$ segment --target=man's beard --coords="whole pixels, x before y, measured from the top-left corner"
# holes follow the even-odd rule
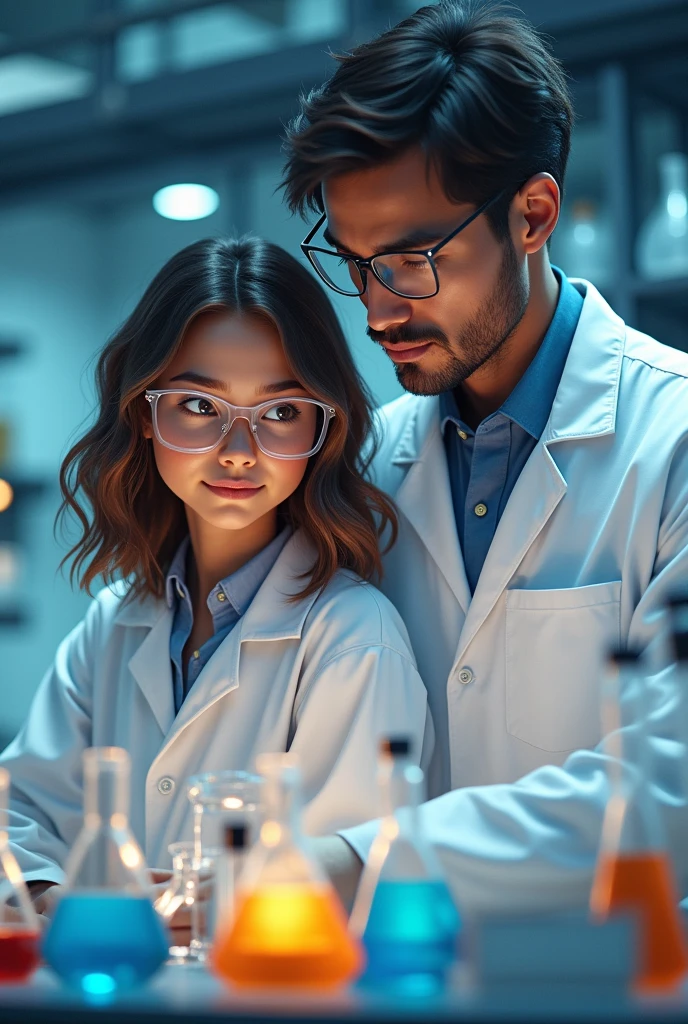
[[[454,389],[489,361],[498,358],[498,354],[517,327],[525,313],[529,296],[528,285],[520,273],[515,251],[511,239],[507,239],[495,290],[462,330],[459,340],[462,357],[457,356],[447,335],[435,325],[405,324],[389,331],[379,332],[368,329],[367,333],[374,341],[391,343],[435,341],[447,352],[447,364],[440,369],[431,372],[420,370],[418,362],[395,364],[397,379],[406,391],[419,395],[435,395]]]

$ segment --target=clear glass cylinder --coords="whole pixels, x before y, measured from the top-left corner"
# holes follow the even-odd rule
[[[130,766],[128,753],[119,747],[89,748],[84,754],[84,823],[66,863],[66,885],[45,938],[43,949],[45,959],[62,979],[88,996],[101,998],[142,983],[166,960],[168,952],[167,936],[151,901],[152,891],[143,855],[128,825]]]
[[[637,268],[643,277],[654,280],[688,275],[688,155],[677,152],[662,154],[659,161],[660,192],[657,203],[641,227],[638,236],[636,255]]]
[[[688,956],[678,906],[678,896],[672,866],[667,855],[661,820],[649,786],[653,770],[651,751],[647,738],[648,698],[647,681],[638,651],[613,651],[608,659],[602,693],[605,742],[608,755],[609,795],[603,823],[600,850],[590,898],[591,911],[601,920],[618,913],[630,913],[636,918],[639,944],[634,987],[641,992],[671,991],[681,983],[688,969]]]
[[[7,831],[10,781],[9,771],[0,767],[0,983],[17,983],[26,980],[40,961],[39,942],[39,924],[19,866],[10,848]]]
[[[200,898],[199,889],[199,877],[195,861],[193,841],[183,841],[168,845],[168,852],[172,860],[173,873],[167,888],[155,903],[155,908],[164,920],[170,921],[181,908],[186,908],[191,916],[194,904]],[[195,950],[190,945],[179,945],[175,944],[169,947],[169,963],[178,965],[197,961]]]
[[[395,989],[413,992],[433,991],[442,986],[457,955],[457,944],[461,922],[436,856],[423,834],[418,807],[424,798],[424,780],[422,770],[412,762],[410,741],[404,737],[392,737],[380,744],[378,779],[385,813],[365,867],[351,916],[350,927],[354,934],[361,937],[367,956],[367,968],[362,980],[365,985],[392,985]]]
[[[258,758],[257,769],[264,778],[264,817],[259,840],[248,854],[236,893],[236,911],[226,933],[220,933],[213,949],[211,963],[217,973],[237,986],[250,987],[321,989],[331,988],[351,980],[361,968],[361,954],[357,945],[348,934],[346,916],[333,888],[320,869],[301,827],[301,783],[297,758],[289,754],[266,755]]]
[[[257,835],[260,823],[263,780],[260,776],[243,771],[226,770],[204,773],[190,777],[187,781],[187,795],[193,807],[193,832],[195,856],[199,861],[205,856],[213,857],[223,849],[224,827],[239,818],[248,823]]]

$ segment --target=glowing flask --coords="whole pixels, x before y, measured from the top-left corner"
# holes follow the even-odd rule
[[[128,811],[130,766],[128,754],[122,748],[90,748],[84,752],[85,822],[66,863],[66,892],[60,899],[43,945],[44,958],[65,982],[90,996],[104,997],[145,982],[167,958],[168,942],[160,920],[153,907],[142,853],[128,827]]]
[[[648,785],[652,768],[646,731],[647,715],[646,680],[641,670],[638,651],[616,651],[609,656],[603,698],[603,724],[608,746],[610,795],[603,825],[601,847],[590,900],[592,913],[602,919],[616,913],[632,913],[636,919],[639,939],[638,964],[633,986],[640,992],[670,991],[680,984],[688,969],[688,956],[683,934],[672,867],[663,845],[660,819]],[[623,722],[622,707],[629,710],[629,722]]]
[[[383,740],[380,750],[379,782],[386,812],[366,865],[351,918],[351,931],[361,936],[367,957],[367,967],[363,980],[364,984],[391,986],[408,991],[431,991],[441,987],[456,956],[460,919],[433,851],[423,838],[418,809],[423,789],[423,772],[409,761],[410,742],[405,736]]]
[[[309,989],[327,989],[346,983],[358,973],[362,963],[360,950],[348,933],[345,913],[334,890],[311,855],[300,825],[300,774],[295,756],[287,754],[266,755],[257,758],[257,770],[264,778],[265,819],[258,842],[247,855],[244,869],[238,882],[234,915],[218,938],[211,955],[211,965],[220,976],[238,986],[279,987]]]
[[[6,769],[0,767],[0,983],[16,983],[24,981],[32,972],[39,962],[39,927],[37,918],[19,866],[10,848],[7,831],[7,823],[10,775]]]

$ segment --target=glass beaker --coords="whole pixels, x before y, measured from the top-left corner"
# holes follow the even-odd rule
[[[167,849],[172,859],[173,874],[168,887],[155,903],[155,908],[164,920],[170,921],[177,911],[183,907],[187,908],[191,917],[193,906],[198,897],[199,880],[194,858],[194,841],[184,841],[170,844]],[[174,944],[169,947],[169,964],[183,964],[197,960],[190,945],[180,945]]]
[[[0,983],[16,983],[24,981],[32,972],[40,961],[39,942],[39,926],[32,902],[18,864],[9,846],[7,828],[10,776],[6,769],[0,767]]]
[[[66,889],[58,904],[43,944],[44,958],[63,980],[89,996],[104,997],[144,982],[168,957],[168,943],[161,921],[151,902],[151,890],[142,853],[128,826],[130,762],[126,751],[117,747],[89,748],[84,753],[84,823],[66,863]]]
[[[385,812],[363,873],[350,921],[351,932],[361,937],[367,957],[367,967],[361,982],[368,985],[378,983],[413,992],[433,991],[444,985],[448,971],[456,958],[460,919],[435,854],[423,836],[418,810],[423,797],[423,771],[410,761],[411,745],[407,737],[391,737],[380,743],[378,778]]]
[[[215,922],[215,874],[224,852],[224,833],[226,826],[245,822],[257,835],[261,811],[261,794],[263,781],[260,776],[243,771],[224,770],[196,775],[187,779],[187,795],[193,806],[194,865],[197,872],[202,896],[194,902],[191,908],[191,952],[195,958],[206,961],[214,940]]]
[[[647,686],[638,651],[620,650],[609,654],[603,689],[603,727],[607,751],[610,794],[603,823],[600,851],[590,898],[591,912],[601,920],[617,913],[633,913],[637,922],[639,939],[638,962],[633,986],[640,992],[670,991],[680,984],[688,969],[688,959],[678,905],[678,896],[671,864],[665,849],[661,821],[648,784],[652,770],[647,733]],[[621,707],[628,708],[630,719],[625,722]]]
[[[300,775],[297,758],[290,754],[264,754],[257,759],[257,769],[264,778],[264,817],[259,840],[248,854],[237,890],[235,915],[226,933],[219,936],[212,952],[211,963],[218,974],[238,986],[281,987],[313,989],[334,987],[353,979],[362,964],[361,950],[348,933],[345,913],[332,886],[322,873],[301,830]]]

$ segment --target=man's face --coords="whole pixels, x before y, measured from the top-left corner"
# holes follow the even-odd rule
[[[395,366],[398,380],[407,391],[428,396],[456,387],[481,368],[496,364],[501,350],[523,317],[529,298],[525,254],[518,255],[510,238],[498,242],[483,213],[440,251],[435,259],[440,285],[438,295],[423,299],[402,298],[389,291],[368,271],[366,293],[360,298],[367,309],[368,335],[384,347]],[[475,210],[473,206],[448,199],[434,170],[428,171],[425,154],[416,147],[389,163],[332,177],[323,184],[328,243],[348,253],[367,258],[382,251],[430,248],[450,233]]]

